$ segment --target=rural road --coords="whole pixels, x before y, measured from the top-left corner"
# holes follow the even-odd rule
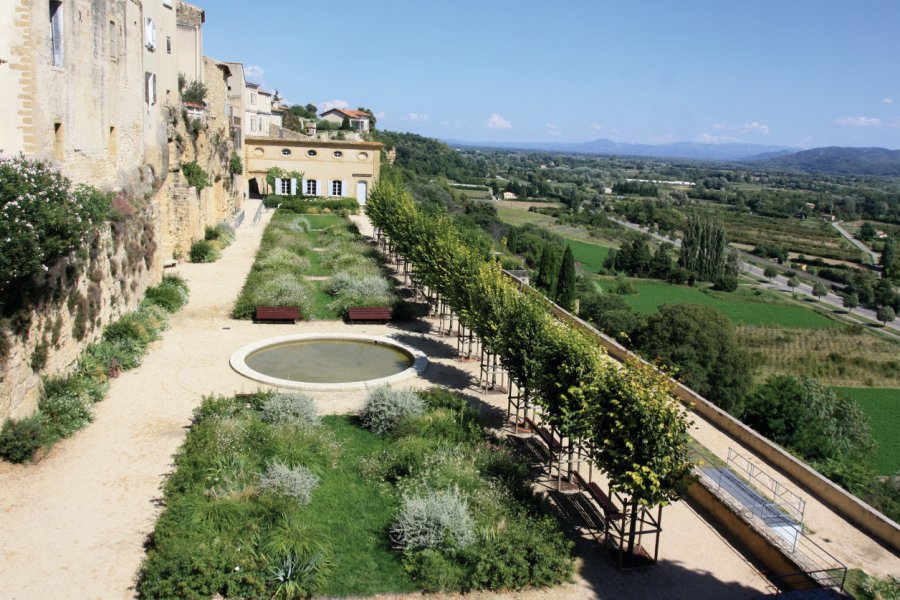
[[[854,237],[845,229],[841,225],[841,221],[831,222],[831,224],[840,234],[861,251],[872,258],[874,264],[878,264],[880,260],[880,254],[874,251],[862,242]]]
[[[743,260],[742,267],[745,272],[766,281],[760,281],[759,285],[780,293],[798,293],[813,298],[812,286],[801,281],[800,285],[792,291],[787,282],[788,278],[780,275],[768,280],[764,275],[764,269],[749,262]],[[660,241],[671,243],[680,248],[680,240],[652,232],[647,228],[621,219],[611,218],[615,222],[634,230],[647,234]],[[843,299],[833,292],[829,291],[827,295],[818,299],[818,301],[838,309],[844,310]],[[853,315],[864,317],[874,322],[878,320],[874,311],[863,307],[859,307],[853,310]],[[886,325],[886,329],[892,334],[896,335],[900,334],[900,320],[896,319]]]

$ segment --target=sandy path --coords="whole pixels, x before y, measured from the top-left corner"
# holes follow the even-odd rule
[[[171,328],[151,350],[142,366],[115,379],[106,400],[97,406],[95,422],[69,440],[62,441],[40,464],[23,467],[0,463],[0,599],[131,598],[133,581],[144,555],[142,545],[157,516],[161,482],[171,466],[171,457],[183,440],[192,410],[206,394],[251,391],[261,386],[236,374],[227,366],[230,353],[247,342],[288,333],[352,330],[357,333],[393,336],[428,353],[431,363],[424,376],[409,383],[422,387],[439,383],[461,389],[481,402],[486,411],[507,406],[504,394],[481,394],[472,382],[477,364],[455,361],[455,341],[428,335],[429,324],[421,321],[403,329],[374,325],[349,326],[338,322],[315,322],[296,325],[260,325],[228,319],[228,313],[249,268],[269,214],[256,228],[242,227],[234,244],[224,251],[222,259],[210,265],[182,265],[177,269],[191,283],[190,303],[172,318]],[[653,569],[620,573],[598,552],[596,545],[585,537],[577,538],[578,573],[573,583],[551,590],[505,595],[477,594],[477,598],[753,598],[772,589],[766,579],[683,502],[664,510],[660,565]],[[359,407],[365,392],[315,394],[323,412],[345,412]],[[372,232],[367,220],[357,220],[364,235]]]

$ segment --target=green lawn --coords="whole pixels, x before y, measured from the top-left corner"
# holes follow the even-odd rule
[[[610,248],[605,246],[598,245],[570,239],[566,241],[572,249],[576,261],[582,264],[582,267],[593,273],[597,273],[601,268],[609,252]]]
[[[855,400],[869,417],[873,435],[878,443],[874,466],[879,475],[892,475],[900,470],[900,389],[886,388],[860,388],[838,387],[836,390]]]
[[[307,512],[310,525],[319,530],[328,532],[334,554],[334,572],[341,575],[329,580],[322,592],[326,596],[367,595],[388,592],[411,592],[418,588],[403,570],[397,553],[389,547],[385,534],[399,506],[399,497],[388,488],[374,485],[360,476],[361,461],[378,453],[389,445],[389,440],[371,433],[355,424],[353,416],[324,416],[322,425],[334,433],[342,448],[342,457],[337,467],[328,471],[327,476],[322,478]]]
[[[776,297],[764,293],[758,297],[751,291],[741,287],[737,292],[725,293],[714,292],[705,288],[676,285],[647,280],[630,280],[638,291],[636,295],[622,296],[634,310],[647,314],[655,313],[661,304],[698,304],[712,306],[720,310],[733,322],[748,325],[775,325],[788,328],[822,328],[841,327],[840,323],[812,310],[789,304],[778,302]],[[610,278],[600,278],[600,287],[610,287],[614,280]]]

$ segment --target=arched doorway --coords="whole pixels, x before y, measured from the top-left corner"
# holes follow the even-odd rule
[[[262,198],[259,188],[258,182],[256,178],[249,178],[249,197],[255,199]]]

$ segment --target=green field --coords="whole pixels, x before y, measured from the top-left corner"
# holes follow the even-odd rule
[[[706,288],[674,285],[655,281],[634,279],[630,280],[638,291],[637,295],[628,295],[622,296],[630,306],[638,312],[649,314],[656,312],[662,304],[684,304],[688,303],[712,306],[722,311],[732,322],[749,325],[776,325],[788,328],[822,328],[841,327],[840,323],[812,310],[789,304],[778,302],[776,297],[764,293],[758,297],[753,291],[743,288],[731,293],[714,292]],[[611,287],[615,281],[611,278],[600,278],[600,287]]]
[[[869,417],[873,435],[878,443],[875,460],[873,466],[880,475],[892,475],[900,471],[900,389],[884,388],[856,388],[840,387],[835,389],[855,400]]]
[[[582,267],[593,273],[597,273],[601,269],[610,249],[608,247],[584,242],[576,240],[568,240],[568,244],[572,249],[576,261],[582,264]]]
[[[548,215],[502,206],[497,206],[497,215],[502,221],[511,225],[519,226],[528,223],[548,224],[553,222],[554,218]]]

